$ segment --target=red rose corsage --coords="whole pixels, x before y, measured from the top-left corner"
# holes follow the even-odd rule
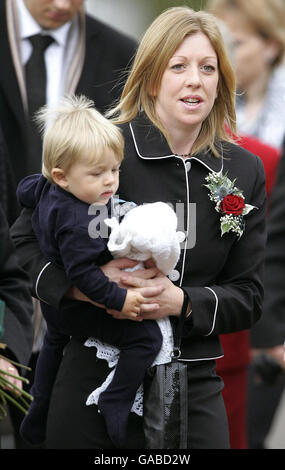
[[[244,197],[241,190],[235,187],[235,180],[231,181],[227,176],[222,174],[222,172],[211,172],[206,178],[207,184],[205,185],[210,191],[209,198],[216,203],[215,210],[221,214],[220,222],[221,220],[221,236],[230,231],[234,232],[238,235],[239,239],[245,230],[244,216],[248,214],[253,209],[257,207],[245,203]]]

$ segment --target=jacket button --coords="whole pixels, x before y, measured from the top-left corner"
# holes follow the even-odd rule
[[[182,231],[178,231],[177,234],[178,240],[180,243],[184,241],[185,241],[186,236],[184,232]]]
[[[185,164],[187,172],[189,172],[191,168],[191,162],[189,161],[187,162],[185,163],[187,164]]]
[[[180,274],[179,271],[178,271],[174,269],[174,270],[171,271],[169,275],[169,279],[172,281],[176,281],[180,278]]]

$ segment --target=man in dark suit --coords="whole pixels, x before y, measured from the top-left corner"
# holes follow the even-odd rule
[[[1,344],[0,353],[0,377],[5,378],[14,385],[22,389],[22,382],[17,378],[19,374],[24,375],[24,370],[10,362],[13,361],[19,362],[24,365],[28,363],[32,348],[32,343],[33,335],[31,318],[32,316],[32,304],[30,294],[30,287],[28,275],[24,271],[19,265],[16,255],[14,246],[10,237],[8,224],[2,206],[2,201],[1,199],[0,212],[0,319],[0,340]],[[1,447],[1,434],[3,436],[7,427],[7,417],[4,425],[0,431],[0,449]],[[2,147],[0,147],[0,157],[2,160]],[[4,373],[13,374],[14,378],[6,375]],[[0,417],[2,414],[2,410],[0,410]],[[5,390],[9,392],[9,387]],[[11,405],[12,409],[16,406]]]
[[[34,90],[28,90],[25,68],[32,53],[29,33],[50,34],[53,42],[44,53],[47,70],[47,80],[46,85],[47,103],[65,94],[73,93],[85,95],[94,101],[97,110],[104,112],[120,94],[120,88],[118,84],[136,49],[135,41],[120,33],[84,12],[83,0],[71,0],[67,1],[57,0],[2,0],[0,6],[0,120],[15,176],[16,183],[26,175],[41,171],[41,149],[30,140],[32,126],[28,106],[30,93],[33,97]]]
[[[2,129],[1,122],[0,124],[0,189],[1,187],[0,196],[0,203],[9,225],[14,221],[17,215],[18,211],[18,206],[16,196],[16,189],[14,177],[8,152]]]

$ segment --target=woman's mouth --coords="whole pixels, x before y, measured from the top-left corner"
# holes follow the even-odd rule
[[[181,101],[186,104],[186,105],[191,107],[195,107],[201,103],[202,103],[202,99],[199,97],[184,97],[186,98],[182,98]]]

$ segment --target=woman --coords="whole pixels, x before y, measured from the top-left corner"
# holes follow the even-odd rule
[[[142,319],[170,316],[179,318],[185,291],[189,299],[188,314],[183,327],[182,360],[187,361],[189,382],[189,448],[229,448],[227,420],[221,393],[223,385],[221,380],[215,373],[215,359],[223,354],[217,335],[249,327],[260,317],[262,294],[262,270],[265,239],[265,223],[266,202],[263,166],[258,158],[231,143],[224,127],[224,120],[232,129],[235,118],[234,106],[235,84],[234,75],[225,51],[220,33],[212,16],[203,12],[195,12],[185,6],[165,10],[150,26],[141,42],[119,104],[113,112],[119,114],[115,120],[121,126],[125,140],[125,157],[122,168],[119,192],[121,198],[140,204],[145,202],[164,201],[172,204],[179,218],[179,231],[183,231],[182,254],[177,265],[168,278],[150,268],[134,274],[121,272],[130,264],[129,260],[113,260],[102,268],[111,279],[144,291],[144,295],[159,302],[160,308],[154,313],[146,303],[141,310]],[[107,363],[98,359],[94,368],[96,349],[83,346],[86,337],[92,335],[92,319],[95,310],[90,306],[80,318],[77,309],[64,320],[72,338],[66,349],[51,400],[49,416],[47,445],[51,448],[112,448],[102,419],[97,412],[97,407],[86,407],[86,399],[92,390],[102,384],[108,372]],[[20,258],[36,281],[37,295],[52,305],[57,306],[70,286],[63,274],[54,266],[44,264],[31,237],[29,215],[26,211],[18,221],[13,231]],[[134,413],[130,415],[127,448],[144,448],[142,419]],[[217,213],[218,203],[213,200],[218,196],[226,212]],[[233,193],[237,191],[231,186],[234,180],[246,199]],[[120,322],[124,318],[122,314],[111,311]],[[33,255],[33,260],[27,260],[27,248]],[[241,214],[245,209],[249,211],[245,219]],[[221,236],[221,226],[229,232]],[[234,203],[235,209],[226,206]]]
[[[237,112],[237,126],[240,133],[252,135],[274,147],[280,148],[284,139],[285,129],[284,109],[285,99],[285,72],[283,63],[285,47],[285,5],[283,0],[209,0],[207,4],[207,10],[223,20],[231,33],[233,41],[233,57],[238,91],[236,108]]]

